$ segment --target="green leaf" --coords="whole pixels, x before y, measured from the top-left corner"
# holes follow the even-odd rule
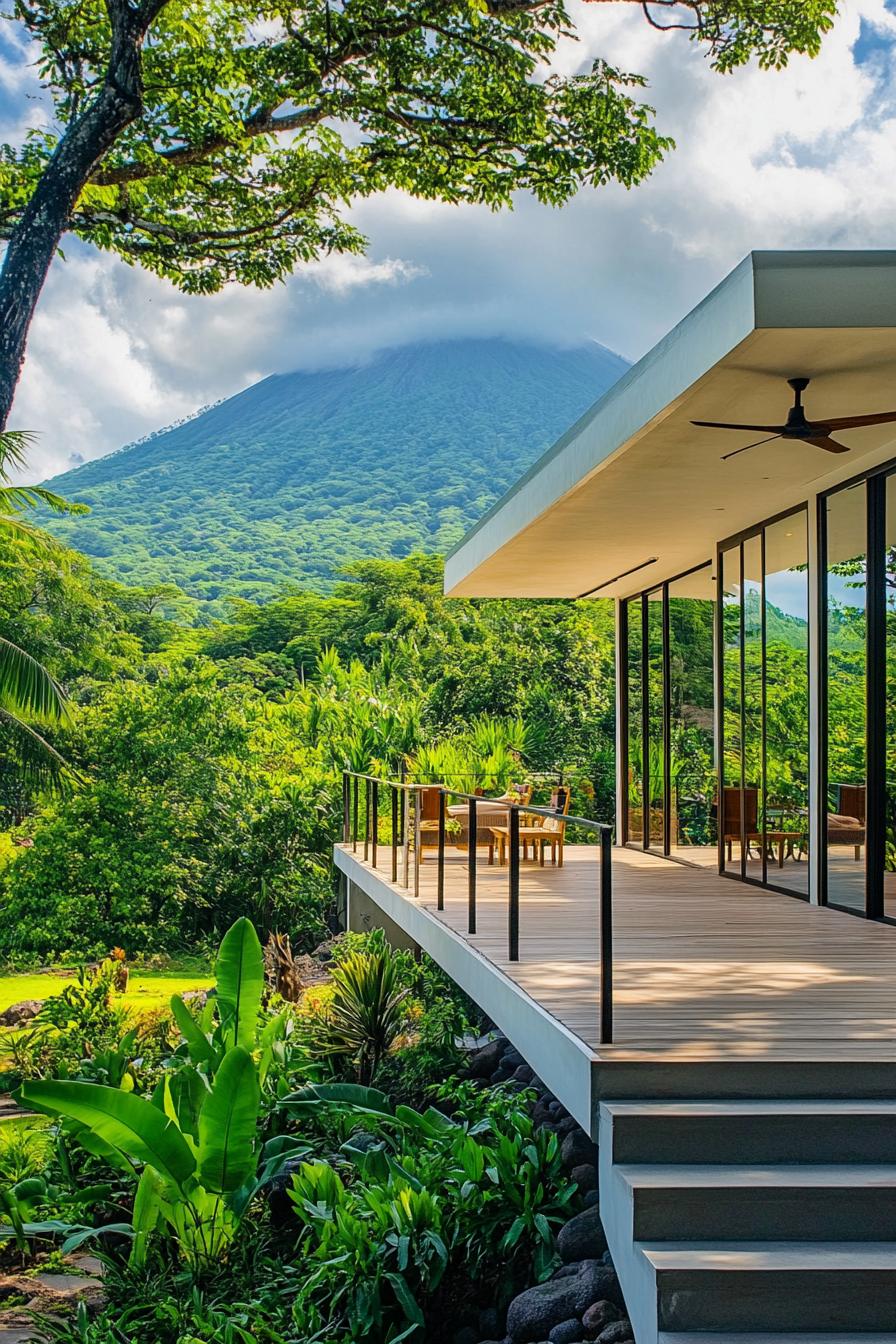
[[[284,1098],[280,1104],[295,1109],[309,1109],[325,1104],[336,1105],[361,1112],[392,1117],[394,1112],[388,1095],[376,1089],[357,1084],[313,1084]]]
[[[19,1104],[48,1113],[66,1116],[84,1125],[103,1142],[107,1143],[134,1161],[150,1165],[180,1189],[195,1171],[195,1162],[186,1140],[174,1124],[149,1101],[134,1094],[101,1085],[63,1080],[34,1080],[23,1083],[14,1096]]]
[[[242,1186],[254,1172],[256,1163],[255,1144],[260,1095],[256,1069],[250,1053],[236,1045],[225,1056],[217,1072],[212,1090],[203,1104],[199,1119],[199,1143],[198,1162],[200,1179],[206,1189],[220,1193],[230,1193]]]
[[[132,1218],[132,1223],[134,1239],[129,1258],[129,1266],[139,1268],[145,1264],[149,1238],[158,1225],[161,1215],[163,1196],[163,1186],[156,1171],[147,1166],[142,1173],[135,1196]]]
[[[402,1275],[395,1273],[389,1273],[384,1276],[392,1286],[398,1301],[408,1320],[418,1326],[422,1326],[426,1323],[423,1313]]]
[[[210,1062],[213,1058],[213,1053],[207,1038],[200,1028],[183,999],[180,995],[173,995],[170,1000],[170,1005],[175,1022],[186,1042],[190,1056],[194,1063]]]
[[[250,920],[244,917],[237,920],[226,933],[221,943],[215,968],[219,1008],[222,1022],[226,1023],[232,1044],[250,1051],[254,1045],[264,983],[263,953],[257,934]]]

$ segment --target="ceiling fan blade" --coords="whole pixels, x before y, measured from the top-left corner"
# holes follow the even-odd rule
[[[742,431],[765,432],[779,435],[785,427],[780,425],[735,424],[719,422],[691,421],[692,426],[707,427]]]
[[[765,439],[760,440],[722,456],[721,460],[725,461],[751,449],[781,437],[781,434],[774,434]]]
[[[839,430],[868,426],[896,421],[896,411],[859,416],[845,417],[837,419],[827,419],[823,422],[826,428],[834,431]]]
[[[804,439],[802,441],[821,448],[829,452],[840,454],[851,451],[844,445],[840,444],[835,440],[828,436],[817,436]]]

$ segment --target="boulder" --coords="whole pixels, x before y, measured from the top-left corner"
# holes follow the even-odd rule
[[[527,1064],[520,1064],[513,1073],[513,1078],[517,1081],[527,1086],[531,1084],[534,1075],[532,1070]]]
[[[632,1337],[632,1328],[629,1320],[624,1317],[607,1325],[597,1337],[597,1344],[623,1344]]]
[[[578,1318],[572,1318],[559,1324],[551,1329],[548,1335],[549,1344],[579,1344],[583,1337],[583,1330],[582,1325]]]
[[[18,1002],[12,1005],[0,1014],[0,1026],[7,1027],[15,1027],[36,1017],[43,1005],[44,1001],[33,999]]]
[[[582,1164],[573,1167],[570,1173],[570,1177],[576,1184],[583,1195],[597,1189],[598,1181],[596,1166],[589,1164]]]
[[[490,1042],[470,1055],[467,1067],[467,1071],[472,1078],[489,1078],[499,1066],[504,1047],[504,1042],[498,1040]]]
[[[590,1208],[597,1205],[599,1202],[599,1191],[596,1189],[587,1192],[584,1197],[583,1202],[585,1209]]]
[[[583,1314],[582,1323],[587,1339],[594,1339],[610,1324],[620,1320],[621,1312],[615,1304],[607,1300],[603,1300],[592,1304]]]
[[[502,1064],[512,1072],[521,1065],[526,1064],[523,1057],[515,1048],[511,1047],[505,1050],[502,1059]]]
[[[604,1299],[612,1300],[620,1296],[615,1272],[606,1268],[598,1260],[590,1259],[582,1262],[569,1272],[526,1290],[511,1302],[507,1317],[507,1332],[514,1344],[534,1344],[545,1339],[554,1327],[573,1318],[579,1318],[592,1303]]]
[[[479,1340],[478,1332],[471,1327],[466,1327],[457,1331],[452,1337],[452,1344],[478,1344]]]
[[[567,1264],[577,1262],[590,1258],[599,1259],[607,1248],[607,1242],[602,1225],[598,1207],[593,1206],[578,1214],[560,1229],[557,1239],[557,1248],[562,1260]]]
[[[566,1135],[562,1144],[561,1155],[565,1166],[570,1169],[583,1164],[594,1164],[596,1157],[596,1147],[589,1137],[580,1127],[576,1126],[573,1130]]]
[[[572,1133],[579,1128],[577,1121],[571,1116],[568,1115],[556,1123],[556,1132],[561,1135],[567,1135]]]

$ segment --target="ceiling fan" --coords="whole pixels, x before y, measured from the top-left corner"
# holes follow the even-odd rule
[[[722,456],[723,461],[778,438],[798,440],[832,453],[846,453],[849,449],[831,437],[832,432],[896,421],[896,411],[867,415],[844,417],[816,422],[807,421],[801,398],[811,379],[804,377],[796,377],[787,380],[794,393],[794,403],[788,412],[786,424],[780,425],[733,424],[718,422],[692,421],[694,426],[743,431],[765,432],[768,436]]]

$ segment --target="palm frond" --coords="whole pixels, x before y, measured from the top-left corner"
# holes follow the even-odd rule
[[[9,640],[0,637],[0,707],[16,717],[23,716],[43,722],[57,722],[67,717],[64,692],[49,672],[34,658]]]
[[[81,778],[56,748],[51,745],[42,735],[16,715],[0,706],[0,743],[5,742],[7,749],[4,753],[8,758],[18,780],[26,790],[49,789],[62,794],[68,793]]]
[[[34,442],[36,437],[31,431],[0,431],[0,479],[7,479],[10,467],[21,468],[25,466],[27,449]]]
[[[89,512],[89,506],[82,503],[72,502],[41,486],[7,486],[0,486],[0,513],[4,514],[17,513],[24,510],[36,508],[43,505],[58,513],[65,514],[83,514]]]

